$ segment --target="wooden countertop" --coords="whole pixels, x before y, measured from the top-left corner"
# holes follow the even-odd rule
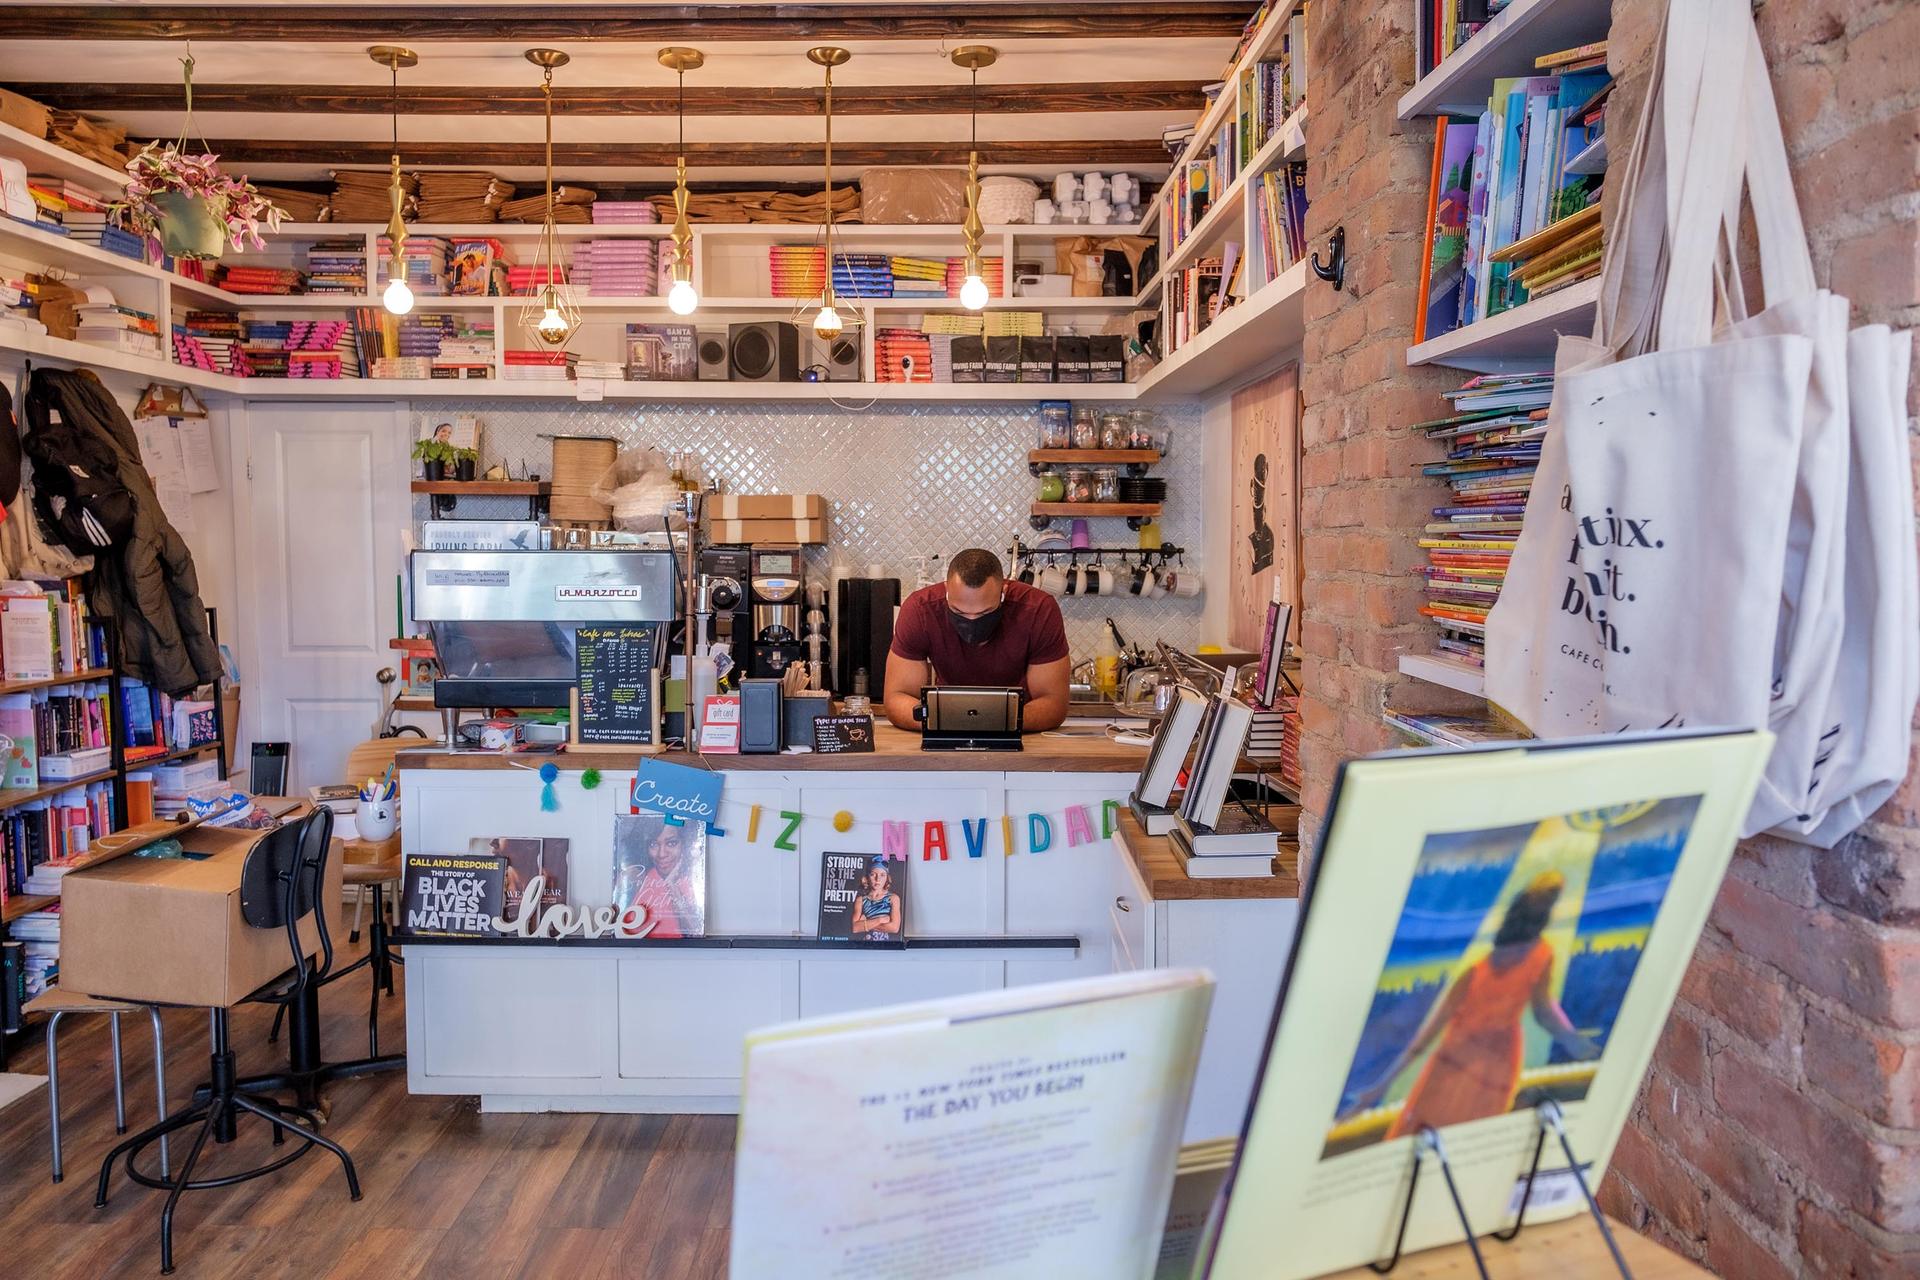
[[[812,772],[895,771],[905,772],[1134,773],[1144,764],[1147,747],[1116,743],[1101,730],[1053,731],[1025,736],[1019,752],[922,751],[919,735],[878,722],[873,753],[703,755],[684,751],[668,751],[653,757],[676,763],[729,771]],[[486,770],[510,767],[502,754],[473,751],[451,752],[437,747],[401,751],[396,758],[400,769]],[[641,752],[597,749],[553,755],[517,755],[509,758],[515,763],[534,767],[551,759],[561,769],[633,770],[645,756]]]
[[[1533,1280],[1549,1274],[1567,1280],[1618,1280],[1619,1274],[1592,1219],[1584,1213],[1544,1225],[1527,1225],[1512,1243],[1504,1244],[1483,1236],[1481,1246],[1491,1280]],[[1705,1280],[1712,1274],[1615,1220],[1610,1218],[1611,1229],[1636,1280]],[[1473,1274],[1473,1262],[1465,1243],[1407,1254],[1392,1273],[1399,1280],[1455,1280]],[[1321,1280],[1377,1280],[1376,1273],[1363,1266],[1330,1274]]]
[[[1117,837],[1132,859],[1152,898],[1157,901],[1194,900],[1250,900],[1299,898],[1298,845],[1283,842],[1277,861],[1277,874],[1271,877],[1194,878],[1186,875],[1176,854],[1169,847],[1168,838],[1149,836],[1129,809],[1119,811]]]

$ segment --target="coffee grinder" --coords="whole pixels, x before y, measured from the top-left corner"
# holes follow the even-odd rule
[[[794,544],[754,544],[750,550],[749,594],[753,642],[747,660],[748,675],[758,678],[779,678],[790,664],[806,659],[803,643],[804,571],[800,545]]]
[[[749,661],[755,633],[752,629],[752,607],[743,585],[751,580],[750,548],[744,545],[710,545],[700,550],[700,571],[702,576],[727,580],[714,593],[711,601],[714,611],[705,640],[726,645],[733,662],[743,668]]]

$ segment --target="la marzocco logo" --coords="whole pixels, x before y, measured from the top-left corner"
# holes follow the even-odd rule
[[[641,588],[636,585],[595,586],[591,585],[560,585],[555,588],[556,600],[567,601],[640,600]]]

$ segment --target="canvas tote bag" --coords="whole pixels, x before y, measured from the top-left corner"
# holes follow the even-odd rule
[[[1824,687],[1809,640],[1805,673],[1788,669],[1802,655],[1802,626],[1783,625],[1790,545],[1820,546],[1803,558],[1830,564],[1827,543],[1793,524],[1834,519],[1823,498],[1805,496],[1801,477],[1817,341],[1770,307],[1750,329],[1714,328],[1723,211],[1746,173],[1741,125],[1746,59],[1724,57],[1726,33],[1751,24],[1739,0],[1706,0],[1669,9],[1644,116],[1628,164],[1592,340],[1563,339],[1542,467],[1558,472],[1536,480],[1507,581],[1488,624],[1488,694],[1543,737],[1687,724],[1766,725],[1775,722],[1781,701]],[[1795,246],[1774,242],[1762,255],[1773,293],[1807,313],[1823,310],[1788,268]],[[1764,231],[1782,238],[1798,216],[1771,208],[1758,218]],[[1826,574],[1796,573],[1795,600],[1827,591]],[[1756,208],[1792,194],[1755,189]]]

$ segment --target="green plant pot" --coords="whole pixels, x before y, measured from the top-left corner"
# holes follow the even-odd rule
[[[156,233],[164,252],[177,258],[219,260],[227,244],[224,200],[213,200],[183,192],[163,192],[150,198],[159,215]]]

